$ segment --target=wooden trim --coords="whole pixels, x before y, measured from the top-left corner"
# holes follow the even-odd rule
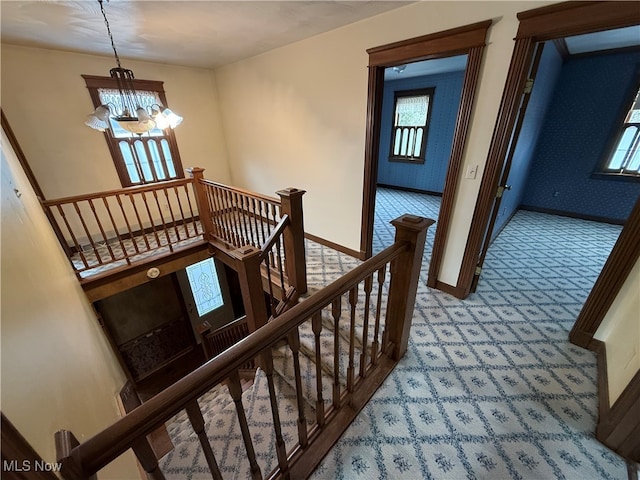
[[[488,222],[500,174],[504,165],[526,77],[533,58],[533,50],[536,42],[556,39],[568,36],[640,24],[640,10],[635,2],[605,1],[607,2],[566,2],[519,13],[520,24],[491,143],[474,213],[458,280],[457,286],[468,294],[471,288],[475,268]]]
[[[382,66],[386,67],[400,64],[408,61],[412,62],[448,56],[452,56],[466,53],[471,48],[485,46],[486,32],[493,20],[487,20],[481,22],[418,37],[381,46],[368,49],[370,67],[377,66]]]
[[[448,226],[461,169],[461,165],[479,76],[487,33],[492,21],[488,20],[470,25],[369,49],[369,76],[367,106],[367,129],[366,134],[361,239],[360,249],[366,259],[372,255],[372,250],[376,184],[377,180],[384,80],[384,68],[404,63],[434,58],[442,58],[462,54],[468,54],[463,87],[453,140],[443,199],[435,234],[434,247],[430,264],[434,274],[438,272],[446,241]]]
[[[57,480],[57,476],[51,472],[37,468],[38,464],[41,468],[47,463],[38,454],[17,429],[7,418],[4,413],[1,413],[1,426],[0,430],[1,434],[1,455],[2,467],[0,470],[2,478],[8,480]]]
[[[125,266],[121,268],[108,270],[102,274],[83,279],[80,282],[90,302],[100,300],[150,281],[147,272],[149,268],[155,267],[160,269],[160,276],[164,276],[212,256],[207,243],[203,240],[192,244],[185,248],[167,254],[150,257],[137,263],[133,262],[131,266]]]
[[[452,216],[454,209],[456,194],[461,176],[463,156],[466,145],[466,139],[468,131],[482,63],[483,47],[477,47],[469,51],[465,73],[461,100],[457,118],[452,147],[438,219],[428,274],[428,284],[436,286],[446,246]]]
[[[305,232],[305,238],[306,238],[314,242],[330,248],[345,254],[364,261],[364,252],[360,251],[360,252],[351,249],[342,245],[330,241],[307,232]]]
[[[636,2],[618,1],[600,1],[596,2],[578,1],[571,1],[539,8],[523,12],[517,14],[520,24],[516,38],[530,37],[536,41],[544,41],[564,37],[636,25],[640,23],[640,10]]]
[[[428,286],[436,289],[460,299],[464,299],[463,292],[456,287],[437,280],[433,286],[429,285]]]
[[[585,220],[611,224],[614,225],[624,225],[627,221],[609,218],[590,215],[585,215],[577,213],[538,207],[525,205],[521,205],[517,208],[523,210],[541,213]]]
[[[609,397],[606,348],[604,342],[594,339],[588,348],[597,352],[599,414],[598,423],[596,429],[596,438],[605,445],[624,457],[627,461],[640,462],[640,371],[637,372],[612,406]]]
[[[437,192],[408,187],[391,185],[387,184],[378,183],[376,188],[385,188],[387,189],[408,192],[422,194],[426,195],[442,197],[442,192]]]
[[[517,39],[498,115],[497,124],[492,137],[487,161],[482,179],[464,255],[457,283],[457,287],[468,295],[471,289],[476,266],[492,208],[500,176],[507,154],[511,138],[511,133],[514,129],[523,88],[533,56],[535,46],[530,38]]]
[[[640,197],[636,203],[618,239],[580,313],[570,333],[569,338],[572,343],[585,347],[585,343],[591,340],[614,301],[628,276],[640,257]]]

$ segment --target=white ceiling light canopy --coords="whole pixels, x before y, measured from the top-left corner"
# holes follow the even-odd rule
[[[119,96],[117,102],[100,105],[87,117],[85,124],[93,129],[104,131],[110,126],[108,119],[112,118],[121,127],[128,132],[141,135],[157,127],[161,129],[174,128],[182,122],[182,118],[167,108],[157,104],[150,107],[144,108],[134,85],[135,78],[132,70],[122,68],[104,8],[102,0],[98,0],[116,60],[117,66],[110,70],[110,77],[115,80]]]

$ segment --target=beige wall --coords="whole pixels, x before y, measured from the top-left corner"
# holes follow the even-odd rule
[[[121,187],[103,134],[84,125],[85,118],[93,109],[90,97],[81,74],[108,76],[110,68],[116,66],[113,58],[2,44],[1,54],[1,80],[2,108],[47,198],[52,198],[113,189]],[[213,73],[209,70],[123,60],[122,65],[133,70],[136,78],[164,81],[167,100],[172,109],[184,117],[184,121],[175,131],[183,167],[200,166],[206,168],[205,176],[226,183],[230,181],[225,144],[222,132]]]
[[[615,402],[633,377],[640,369],[640,261],[637,261],[614,302],[597,331],[594,337],[606,343],[607,371],[610,406]]]
[[[282,187],[293,186],[309,191],[304,198],[306,231],[359,251],[360,236],[366,118],[368,48],[490,19],[494,21],[490,32],[462,172],[469,165],[479,165],[479,172],[483,171],[511,56],[518,24],[516,13],[543,5],[549,2],[424,2],[417,3],[215,70],[216,78],[227,143],[232,180],[237,185],[268,194]],[[474,180],[465,179],[461,181],[440,280],[455,286],[481,179],[480,175]]]
[[[81,441],[103,429],[118,418],[115,396],[126,380],[100,328],[90,305],[62,251],[12,150],[3,131],[2,135],[1,234],[1,373],[1,410],[46,462],[55,462],[54,433],[61,428],[71,430]],[[104,471],[100,478],[136,478],[137,470],[132,454],[127,455]]]

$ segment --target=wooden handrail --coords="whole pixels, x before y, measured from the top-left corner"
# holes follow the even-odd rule
[[[281,235],[282,235],[284,230],[287,226],[289,222],[289,217],[285,214],[280,220],[278,224],[274,229],[269,236],[262,245],[261,248],[262,252],[261,256],[263,259],[267,255]]]
[[[115,423],[73,449],[73,457],[82,461],[81,470],[83,475],[90,476],[129,449],[133,441],[146,435],[184,408],[188,404],[225,379],[244,364],[275,344],[302,323],[328,305],[337,297],[350,290],[364,279],[409,249],[410,242],[397,242],[392,245],[346,274],[303,302],[296,305],[235,345],[137,408]]]
[[[434,221],[406,215],[391,222],[397,228],[394,244],[346,274],[303,302],[294,306],[187,376],[134,410],[106,429],[58,456],[67,468],[62,473],[65,479],[86,479],[131,447],[151,478],[164,478],[145,436],[184,408],[203,446],[209,467],[216,479],[220,477],[197,399],[217,384],[226,381],[237,412],[237,416],[253,478],[261,477],[242,400],[242,391],[238,372],[244,364],[259,356],[267,380],[278,453],[278,465],[273,474],[294,478],[306,478],[338,437],[348,426],[406,351],[427,229]],[[316,341],[316,361],[320,362],[321,315],[327,308],[334,320],[334,365],[333,404],[326,411],[323,406],[321,378],[317,378],[317,423],[308,431],[304,412],[299,407],[304,403],[299,355],[301,324],[311,320]],[[273,350],[284,340],[291,351],[299,412],[298,425],[299,441],[290,454],[283,443],[273,376]],[[354,324],[359,285],[364,282],[366,312],[371,298],[371,282],[375,275],[378,283],[376,317],[371,319],[375,332],[370,352],[366,351],[365,337],[359,362],[368,362],[356,371],[354,360]],[[343,296],[348,296],[350,308],[349,358],[346,387],[341,387],[339,359],[342,355],[338,340],[343,334],[339,324]],[[383,326],[381,322],[380,307],[387,266],[391,272]],[[362,335],[366,337],[368,317],[366,313]],[[307,448],[317,442],[318,449]],[[382,342],[377,336],[382,331]],[[252,256],[257,258],[259,249]]]
[[[181,179],[170,180],[141,186],[135,186],[118,189],[65,197],[41,201],[42,205],[49,206],[60,205],[66,203],[71,203],[85,200],[94,199],[110,196],[119,195],[131,195],[181,186],[189,184],[193,182],[193,178],[183,178]]]
[[[278,206],[280,205],[280,200],[277,198],[240,188],[227,185],[209,180],[210,179],[203,179],[199,181],[202,184],[226,190],[235,192],[245,196],[264,201],[271,204]]]

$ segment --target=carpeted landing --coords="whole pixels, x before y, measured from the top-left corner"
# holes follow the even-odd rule
[[[567,335],[620,231],[620,227],[522,211],[516,214],[491,247],[477,292],[463,301],[425,286],[431,245],[425,251],[408,353],[314,473],[312,479],[626,479],[625,462],[594,439],[597,412],[596,363],[594,353],[569,344]],[[250,478],[233,405],[223,392],[199,400],[207,421],[207,430],[224,478]],[[253,386],[242,395],[262,472],[266,476],[276,463],[273,429],[261,428],[272,419],[263,372],[259,371]],[[160,461],[168,479],[210,478],[200,446],[182,415],[168,426],[176,448]],[[438,198],[405,194],[377,209],[376,251],[392,242],[393,228],[385,223],[404,211],[437,218]],[[359,263],[355,259],[313,242],[307,242],[310,290],[319,289]],[[289,448],[297,439],[295,395],[284,374],[275,376],[285,440]],[[305,405],[307,422],[313,422],[315,399],[309,398]],[[273,360],[284,368],[285,351]]]

